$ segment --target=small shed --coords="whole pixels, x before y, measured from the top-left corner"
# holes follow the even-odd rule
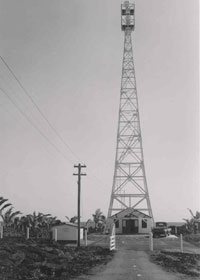
[[[60,241],[66,241],[73,242],[77,241],[78,237],[78,225],[76,224],[70,223],[66,223],[66,224],[55,226],[51,228],[52,235],[52,239],[55,240],[55,234],[57,228],[57,240]],[[80,231],[80,238],[82,241],[83,237],[83,228],[81,228]]]
[[[116,233],[117,234],[146,234],[151,232],[153,225],[152,218],[149,216],[139,211],[132,208],[127,208],[110,217],[110,223],[115,223]]]

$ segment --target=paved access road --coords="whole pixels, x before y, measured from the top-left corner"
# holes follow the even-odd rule
[[[117,250],[113,259],[106,265],[102,265],[91,270],[90,275],[80,276],[75,280],[139,280],[137,279],[146,280],[181,280],[185,279],[189,280],[190,279],[181,275],[165,271],[159,266],[153,263],[149,259],[149,238],[142,236],[117,236]],[[180,251],[179,243],[179,240],[169,239],[161,238],[163,239],[154,239],[154,248],[158,250]],[[199,250],[189,244],[184,242],[184,248],[185,252],[193,252],[200,253]],[[104,239],[95,245],[101,245],[105,246],[106,242],[108,242],[108,238]]]

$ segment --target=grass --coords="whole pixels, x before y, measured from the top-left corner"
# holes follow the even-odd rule
[[[200,247],[200,233],[196,233],[198,234],[188,234],[183,236],[183,239],[188,242],[198,247]]]

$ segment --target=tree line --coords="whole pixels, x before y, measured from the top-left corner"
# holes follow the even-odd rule
[[[15,211],[13,206],[5,197],[0,197],[0,216],[2,219],[3,226],[5,235],[10,236],[25,236],[28,228],[29,230],[30,237],[39,238],[50,238],[50,229],[54,226],[61,225],[67,223],[58,219],[50,214],[46,214],[39,212],[34,211],[32,214],[24,215],[19,211]],[[89,232],[103,232],[106,222],[106,218],[99,207],[92,216],[93,218],[93,222],[90,218],[86,223],[89,230]],[[65,216],[70,223],[77,223],[77,216],[73,216],[70,220],[67,216]],[[91,228],[91,223],[95,224]]]

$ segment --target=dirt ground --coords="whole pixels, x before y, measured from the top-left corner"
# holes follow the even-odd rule
[[[111,259],[113,254],[107,249],[95,246],[93,247],[82,247],[79,249],[72,245],[49,241],[44,241],[38,242],[34,241],[9,238],[0,239],[0,280],[51,280],[49,279],[58,280],[66,280],[81,274],[87,273],[92,267],[103,263],[104,265]]]
[[[141,236],[117,236],[117,249],[113,259],[105,266],[100,266],[92,269],[88,275],[76,277],[75,280],[135,280],[139,279],[148,280],[186,280],[199,279],[198,275],[200,267],[199,266],[199,257],[200,249],[184,241],[184,254],[180,253],[180,243],[178,239],[154,239],[154,252],[149,252],[149,239]],[[108,240],[108,239],[103,239],[98,243],[104,246]],[[193,255],[197,255],[197,259],[193,259]]]
[[[153,280],[177,280],[182,278],[178,278],[171,273],[163,271],[163,269],[153,263],[149,261],[149,257],[146,252],[129,250],[118,250],[115,255],[112,261],[111,261],[105,266],[96,267],[90,271],[89,275],[84,275],[74,279],[79,280],[134,280],[138,279]]]
[[[175,272],[176,273],[178,272],[183,274],[187,276],[188,277],[197,277],[199,280],[200,274],[200,254],[183,253],[175,252],[156,252],[151,254],[151,259],[157,264],[161,266],[166,270]]]
[[[89,247],[81,247],[78,251],[75,246],[71,246],[54,242],[37,242],[22,240],[4,239],[0,240],[0,280],[43,280],[47,279],[60,280],[66,280],[70,279],[79,280],[135,280],[139,279],[148,280],[195,280],[199,279],[200,265],[200,250],[198,247],[186,242],[183,243],[184,253],[180,253],[180,243],[179,239],[168,238],[154,239],[154,250],[152,253],[149,248],[149,238],[144,236],[116,236],[117,249],[113,254],[109,250],[109,236],[98,236],[94,235],[89,237],[88,243]]]

